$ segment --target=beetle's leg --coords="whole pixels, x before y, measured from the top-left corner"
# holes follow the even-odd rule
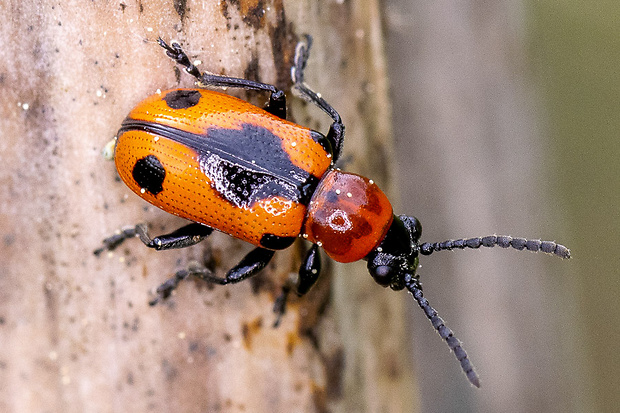
[[[99,255],[104,251],[112,251],[126,240],[134,237],[139,236],[141,241],[147,246],[159,250],[174,249],[187,247],[198,243],[212,233],[213,229],[197,223],[193,223],[180,228],[169,234],[162,235],[151,239],[148,235],[147,230],[147,225],[142,223],[132,227],[127,227],[122,229],[114,235],[103,240],[103,246],[94,251],[94,255]]]
[[[211,283],[222,285],[230,284],[239,282],[251,277],[261,271],[269,262],[274,255],[275,251],[259,248],[255,248],[243,258],[240,263],[228,271],[225,278],[214,276],[212,272],[204,266],[194,262],[186,269],[178,271],[175,275],[160,285],[156,291],[158,295],[155,299],[151,300],[149,304],[154,305],[160,301],[167,298],[178,285],[182,281],[191,276],[197,277]]]
[[[298,282],[296,288],[297,295],[301,297],[306,294],[309,290],[316,282],[320,274],[321,268],[321,262],[318,247],[319,246],[314,243],[307,253],[300,268]],[[274,304],[273,310],[276,314],[276,320],[274,323],[274,328],[278,326],[282,317],[286,311],[286,304],[289,292],[292,289],[288,283],[282,287],[282,291],[276,300]]]
[[[321,261],[319,253],[318,245],[314,244],[308,251],[303,261],[299,271],[299,279],[296,288],[297,295],[301,296],[305,295],[316,282],[320,274],[321,268]]]
[[[333,163],[337,161],[341,154],[344,136],[344,127],[339,113],[318,94],[309,88],[304,81],[304,71],[309,55],[310,48],[312,43],[312,37],[306,34],[297,44],[296,49],[293,67],[291,69],[291,77],[295,88],[302,98],[316,105],[331,117],[333,122],[326,137],[332,145],[334,151],[333,156]]]
[[[211,272],[192,274],[207,281],[221,285],[232,284],[242,281],[255,275],[263,269],[269,262],[275,253],[275,251],[257,247],[248,253],[236,266],[229,270],[224,278],[213,276]]]
[[[159,236],[151,239],[148,234],[146,224],[140,224],[136,226],[136,231],[141,240],[147,247],[159,250],[177,249],[192,246],[202,241],[213,232],[213,229],[204,225],[196,223],[192,223],[178,229],[171,233]]]
[[[126,240],[137,236],[137,230],[138,226],[144,224],[140,224],[132,227],[125,227],[118,231],[113,235],[104,239],[103,242],[103,246],[93,251],[94,255],[99,255],[105,251],[111,251],[116,248]]]
[[[274,321],[273,328],[277,328],[280,324],[282,318],[286,312],[286,307],[288,296],[290,292],[290,285],[287,283],[285,283],[282,288],[280,295],[276,299],[273,306],[273,311],[276,315],[276,320]]]
[[[201,73],[197,67],[193,65],[188,57],[179,44],[174,42],[169,45],[160,38],[158,40],[159,45],[165,49],[168,56],[180,65],[185,67],[186,72],[195,77],[201,85],[217,87],[227,87],[242,88],[250,90],[265,91],[270,93],[269,101],[265,109],[267,112],[286,120],[286,100],[284,92],[272,85],[245,79],[210,74],[205,72]]]
[[[168,298],[171,294],[178,286],[179,283],[191,276],[205,279],[212,272],[204,266],[196,262],[191,262],[187,268],[176,272],[174,276],[162,283],[156,290],[157,296],[149,302],[149,305],[154,306],[159,302]]]
[[[256,274],[265,268],[275,253],[275,251],[257,247],[246,255],[239,264],[232,268],[226,275],[225,282],[222,282],[222,284],[236,283],[244,280]]]

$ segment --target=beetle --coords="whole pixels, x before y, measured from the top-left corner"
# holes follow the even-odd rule
[[[344,140],[344,125],[338,112],[319,95],[306,85],[303,74],[309,54],[312,38],[306,34],[297,45],[291,72],[292,83],[299,96],[322,109],[333,120],[326,135],[286,120],[286,100],[284,92],[272,85],[255,81],[200,72],[177,43],[168,44],[159,37],[158,42],[167,55],[197,80],[199,88],[169,90],[153,95],[137,105],[123,122],[116,139],[114,154],[117,171],[126,185],[143,199],[162,209],[193,222],[171,233],[151,238],[144,223],[127,228],[103,241],[103,246],[95,251],[96,255],[115,248],[127,239],[138,236],[147,247],[162,250],[187,247],[199,243],[216,229],[256,246],[221,279],[203,267],[181,270],[157,289],[158,295],[151,303],[167,298],[183,279],[192,275],[220,285],[237,283],[255,275],[267,265],[276,251],[289,247],[299,237],[313,243],[302,261],[296,285],[283,287],[283,292],[274,305],[278,323],[285,310],[286,297],[291,288],[300,296],[304,295],[318,279],[321,265],[319,247],[335,261],[345,263],[366,259],[369,273],[379,285],[396,290],[408,290],[455,355],[470,382],[479,388],[479,378],[462,345],[424,296],[418,273],[419,256],[445,250],[499,246],[520,250],[539,251],[570,259],[570,249],[555,242],[496,235],[431,243],[420,243],[422,228],[416,217],[394,214],[388,198],[372,180],[337,168]],[[263,109],[229,95],[203,88],[207,86],[269,92],[269,101]]]

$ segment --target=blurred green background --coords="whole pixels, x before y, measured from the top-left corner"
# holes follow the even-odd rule
[[[585,358],[589,376],[584,378],[583,388],[592,391],[588,400],[591,411],[618,411],[620,403],[620,255],[618,248],[620,240],[620,1],[531,1],[529,52],[536,77],[540,84],[547,116],[549,136],[557,150],[558,196],[566,207],[566,217],[574,252],[576,295],[580,319],[574,321],[580,328],[578,356]]]
[[[496,233],[556,240],[570,246],[574,258],[567,262],[522,252],[492,251],[446,253],[423,259],[422,278],[428,298],[463,341],[482,378],[482,390],[470,389],[451,356],[412,306],[413,346],[418,368],[423,412],[540,411],[618,412],[620,402],[620,132],[620,1],[556,1],[432,2],[412,0],[390,0],[385,3],[398,161],[397,180],[401,188],[399,210],[418,215],[424,227],[423,242]]]

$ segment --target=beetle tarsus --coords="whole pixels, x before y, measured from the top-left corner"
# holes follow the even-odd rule
[[[115,249],[125,241],[125,240],[136,237],[138,234],[138,227],[146,224],[139,224],[132,227],[125,227],[121,229],[113,235],[103,240],[103,246],[93,251],[94,255],[99,256],[102,252],[107,251],[111,251]]]
[[[165,300],[169,297],[182,281],[192,276],[208,281],[212,281],[212,271],[197,262],[191,262],[188,267],[188,268],[177,271],[174,276],[162,283],[156,290],[156,297],[149,301],[149,305],[153,306]]]
[[[167,56],[174,60],[178,64],[184,67],[186,72],[200,80],[201,73],[197,67],[191,62],[189,58],[178,43],[173,42],[169,46],[160,36],[157,41],[160,46],[165,49]]]

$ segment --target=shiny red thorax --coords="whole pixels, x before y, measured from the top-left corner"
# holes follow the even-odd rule
[[[303,237],[314,243],[319,244],[333,260],[341,262],[353,262],[361,259],[378,246],[385,236],[392,222],[393,216],[392,206],[386,196],[373,181],[361,176],[351,173],[346,173],[336,169],[327,172],[322,178],[309,204],[304,227]]]

